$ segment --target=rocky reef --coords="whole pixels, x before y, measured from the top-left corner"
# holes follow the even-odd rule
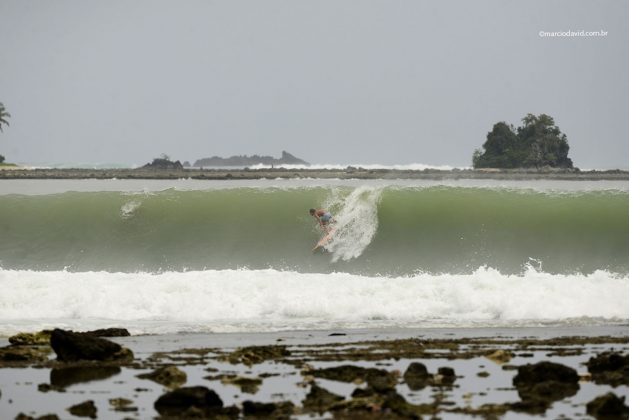
[[[279,339],[277,344],[251,345],[242,339],[242,347],[185,347],[149,353],[139,350],[136,357],[129,348],[97,336],[101,334],[116,334],[130,347],[143,337],[126,337],[126,330],[75,332],[55,329],[38,333],[19,334],[11,338],[11,345],[0,348],[0,368],[34,368],[50,368],[50,383],[31,384],[27,381],[18,382],[35,389],[30,401],[34,403],[10,418],[25,419],[43,418],[49,420],[71,416],[106,418],[128,412],[143,418],[287,419],[302,416],[342,419],[407,419],[456,417],[497,419],[511,412],[537,415],[548,414],[560,402],[569,400],[579,393],[582,383],[592,381],[591,386],[603,384],[597,396],[586,404],[560,404],[561,416],[571,418],[587,414],[598,419],[627,419],[629,414],[622,388],[619,396],[607,390],[609,384],[615,387],[624,385],[629,337],[564,337],[549,339],[472,338],[426,339],[421,338],[351,341],[343,333],[339,342],[288,344]],[[47,398],[67,398],[66,413],[40,415],[35,410],[38,392],[48,393]],[[92,384],[87,398],[80,386],[99,381],[105,388],[96,393]],[[577,371],[581,366],[587,366],[588,372]],[[496,401],[491,396],[503,393]],[[210,334],[206,342],[214,342]],[[5,380],[2,387],[11,385]]]

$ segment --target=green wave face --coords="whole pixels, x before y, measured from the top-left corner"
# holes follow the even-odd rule
[[[361,187],[353,188],[254,189],[242,188],[202,191],[166,191],[150,194],[132,194],[114,192],[70,193],[40,196],[0,195],[0,267],[7,269],[94,271],[150,271],[250,268],[270,268],[323,273],[338,271],[369,275],[404,275],[420,271],[434,273],[471,273],[480,266],[490,266],[504,273],[519,273],[527,263],[551,273],[588,273],[601,269],[622,273],[629,273],[629,194],[608,191],[554,194],[518,190],[449,187],[376,189]],[[337,233],[327,252],[314,254],[310,251],[321,235],[307,209],[320,206],[330,207],[335,217]]]

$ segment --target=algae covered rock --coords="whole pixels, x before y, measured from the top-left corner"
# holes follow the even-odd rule
[[[77,333],[58,329],[52,331],[50,343],[57,356],[58,360],[63,361],[95,360],[102,361],[115,361],[125,362],[133,360],[133,353],[128,349],[124,348],[116,343],[84,333]]]
[[[293,403],[289,401],[274,403],[275,402],[265,403],[249,401],[243,401],[243,412],[244,416],[249,418],[272,419],[289,419],[293,413],[294,409]]]
[[[629,386],[629,354],[623,355],[617,352],[605,352],[591,358],[587,361],[588,370],[592,375],[594,382],[598,384],[608,384],[614,386],[625,385]]]
[[[451,386],[456,380],[456,375],[454,369],[450,367],[439,367],[437,373],[433,379],[433,385],[442,385]]]
[[[19,333],[10,337],[9,338],[9,342],[14,345],[50,345],[51,330],[44,330],[39,332],[31,333]]]
[[[389,388],[393,386],[397,383],[397,379],[395,375],[383,369],[369,368],[351,365],[343,365],[333,367],[309,370],[309,374],[320,378],[344,382],[366,382],[370,385],[377,385],[377,387],[385,387]]]
[[[7,365],[20,365],[46,361],[50,352],[50,347],[11,346],[13,345],[0,348],[0,366]]]
[[[262,383],[262,379],[256,378],[252,378],[244,377],[233,375],[223,375],[221,378],[221,383],[227,385],[233,385],[239,387],[242,392],[252,394],[258,393],[257,392]]]
[[[421,363],[417,362],[412,362],[408,367],[405,372],[403,376],[405,382],[410,389],[414,391],[420,390],[427,386],[430,382],[431,376],[428,371],[425,365]]]
[[[143,374],[137,375],[138,378],[144,379],[148,379],[165,386],[169,388],[176,388],[182,385],[187,381],[187,377],[186,373],[174,366],[165,366],[159,368],[152,372]]]
[[[500,349],[499,349],[487,354],[485,357],[490,360],[498,364],[503,364],[508,363],[512,358],[514,353]]]
[[[121,412],[134,412],[139,411],[137,407],[133,406],[133,401],[125,398],[112,398],[114,399],[109,399],[109,403],[112,408],[116,411]]]
[[[201,417],[219,413],[223,407],[223,402],[219,396],[214,391],[202,386],[195,386],[193,387],[182,387],[164,394],[158,398],[154,404],[155,409],[163,416],[180,416],[187,411],[198,413]]]
[[[600,396],[586,404],[586,413],[598,419],[629,419],[629,408],[625,404],[625,398],[624,396],[620,398],[613,393],[609,392],[607,394]]]
[[[344,400],[344,397],[333,393],[319,386],[315,383],[313,383],[308,394],[306,396],[302,403],[305,410],[311,412],[315,412],[321,414],[329,410],[332,405]]]
[[[19,413],[15,418],[15,420],[59,420],[59,417],[55,414],[48,414],[37,417],[35,417],[29,416],[23,413]]]
[[[330,411],[334,414],[333,418],[352,419],[419,419],[422,408],[408,403],[399,393],[392,389],[382,393],[366,393],[359,397],[355,391],[352,399],[348,401],[342,401],[331,406]]]
[[[237,364],[242,363],[249,366],[267,361],[280,359],[290,355],[290,351],[287,350],[286,346],[276,345],[278,346],[270,345],[268,346],[253,346],[240,348],[226,356],[227,361],[233,364]]]
[[[545,361],[534,364],[529,364],[518,367],[518,374],[514,377],[513,382],[522,401],[513,405],[514,409],[535,414],[543,413],[554,402],[575,395],[579,389],[579,376],[575,370],[567,366],[561,364]]]
[[[89,400],[82,403],[72,406],[67,409],[72,415],[80,417],[84,417],[97,418],[97,409],[93,400]]]
[[[128,330],[124,328],[106,328],[104,329],[100,329],[84,332],[87,334],[97,337],[127,337],[131,335]]]

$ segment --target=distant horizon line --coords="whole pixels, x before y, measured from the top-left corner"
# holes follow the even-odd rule
[[[201,166],[203,167],[189,166],[185,168],[192,169],[210,168],[215,169],[242,169],[246,168],[255,169],[276,168],[299,169],[330,169],[341,170],[350,167],[368,169],[388,169],[411,170],[436,169],[437,170],[455,170],[453,169],[466,170],[473,169],[472,165],[460,165],[434,164],[414,162],[412,163],[397,163],[393,164],[371,163],[312,163],[308,165],[300,164],[286,164],[270,165],[260,164],[250,165],[218,166]],[[81,162],[77,161],[65,162],[22,161],[13,163],[19,166],[37,169],[134,169],[144,166],[144,163],[102,162]],[[623,167],[606,166],[604,167],[586,167],[588,168],[574,167],[581,171],[599,171],[620,170],[625,171],[629,170],[629,166]]]

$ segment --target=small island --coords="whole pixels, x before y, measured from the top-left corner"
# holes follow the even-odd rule
[[[473,168],[500,168],[504,169],[525,168],[532,168],[539,169],[554,168],[573,169],[573,161],[568,157],[569,147],[566,136],[555,124],[554,120],[551,116],[544,114],[537,116],[529,113],[522,119],[523,125],[517,128],[504,122],[499,122],[494,125],[492,131],[487,134],[487,140],[482,146],[484,150],[477,149],[473,156]]]
[[[234,167],[244,167],[256,165],[274,166],[286,164],[291,165],[304,165],[308,167],[309,163],[283,150],[280,158],[276,158],[269,156],[251,155],[253,156],[242,155],[232,156],[228,158],[223,158],[218,156],[214,156],[209,158],[203,158],[194,162],[194,167],[223,167],[227,166]]]

